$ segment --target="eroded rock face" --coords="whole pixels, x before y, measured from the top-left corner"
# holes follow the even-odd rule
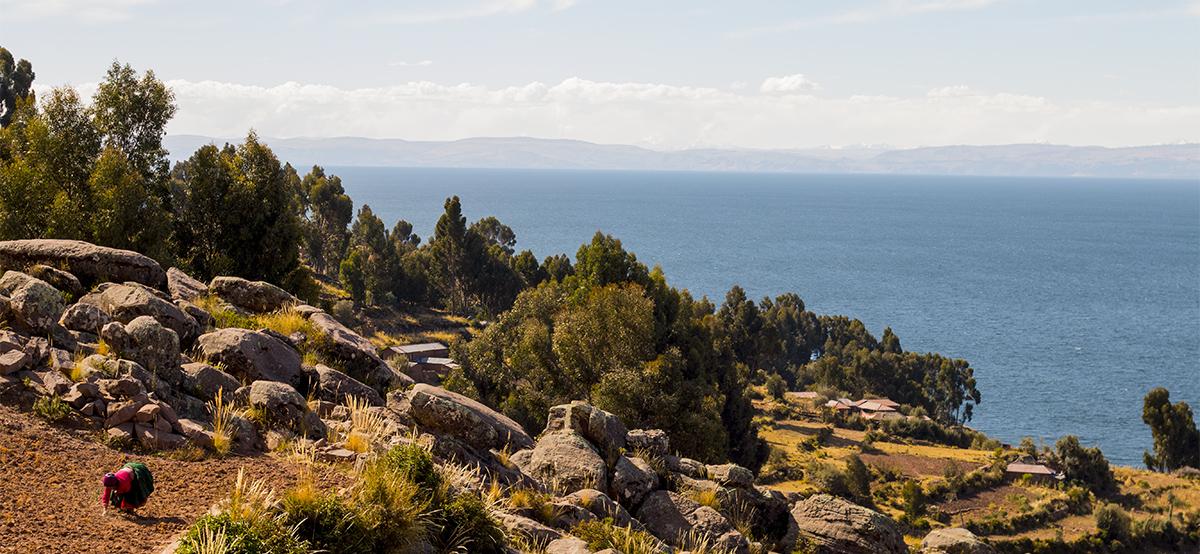
[[[992,554],[996,552],[995,548],[981,540],[969,530],[961,528],[946,528],[932,531],[923,539],[920,552],[924,554]]]
[[[337,404],[345,404],[351,396],[365,401],[372,406],[383,406],[384,402],[382,397],[373,389],[341,372],[324,365],[317,365],[314,369],[318,377],[317,398]]]
[[[276,311],[288,306],[298,303],[297,299],[289,293],[274,285],[263,281],[251,281],[237,277],[221,276],[213,279],[208,286],[208,291],[216,295],[225,301],[235,306],[252,312],[261,313]]]
[[[150,316],[177,334],[181,345],[189,346],[199,333],[199,327],[195,319],[185,313],[165,297],[164,293],[134,282],[120,284],[104,284],[82,298],[80,302],[94,305],[108,314],[113,320],[128,323],[139,316]]]
[[[172,267],[168,269],[166,274],[168,291],[173,299],[191,301],[209,294],[208,286],[202,282],[188,275],[180,269]]]
[[[210,362],[223,364],[227,373],[240,380],[249,381],[265,380],[282,382],[294,386],[301,384],[303,380],[300,354],[288,344],[268,334],[245,329],[228,328],[201,335],[197,340],[197,347],[202,358]]]
[[[532,447],[534,442],[519,424],[502,414],[476,401],[459,394],[426,384],[416,384],[405,396],[408,402],[408,414],[420,424],[454,437],[473,447],[484,451],[494,448],[500,450],[507,448],[511,451]]]
[[[625,446],[627,431],[620,419],[616,416],[582,401],[575,401],[569,404],[555,406],[550,409],[544,434],[548,434],[567,431],[577,433],[585,438],[597,448],[609,464],[615,463]]]
[[[641,453],[651,457],[665,457],[669,455],[669,439],[665,431],[657,429],[635,429],[628,431],[626,438],[626,450],[630,452]]]
[[[790,513],[797,526],[801,538],[810,542],[819,554],[904,554],[908,552],[901,530],[895,522],[882,514],[833,496],[821,494],[813,496],[797,503]]]
[[[554,490],[572,492],[584,489],[608,489],[608,472],[606,462],[593,445],[580,434],[568,431],[542,434],[527,461],[521,468],[526,474],[538,479]]]
[[[38,264],[64,268],[86,284],[109,281],[114,282],[132,281],[160,289],[166,285],[166,274],[158,263],[152,259],[136,252],[99,246],[82,241],[49,239],[33,239],[29,240],[0,241],[0,268],[23,268]]]
[[[304,397],[288,384],[272,381],[256,381],[249,386],[248,402],[251,407],[260,411],[269,427],[280,426],[301,433],[313,440],[324,438],[326,434],[326,426],[315,413],[309,411]]]

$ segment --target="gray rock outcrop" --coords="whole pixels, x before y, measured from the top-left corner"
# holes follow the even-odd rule
[[[28,240],[0,241],[0,267],[10,269],[23,269],[32,265],[41,264],[63,268],[87,284],[103,282],[119,282],[132,281],[160,289],[166,285],[166,274],[158,263],[152,259],[136,252],[99,246],[82,241],[51,239],[32,239]]]
[[[801,538],[809,542],[818,554],[906,554],[908,550],[899,527],[893,520],[877,512],[829,495],[819,494],[796,503],[791,512]]]

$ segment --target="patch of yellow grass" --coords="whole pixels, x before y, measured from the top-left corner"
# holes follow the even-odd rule
[[[720,498],[716,489],[706,489],[702,490],[693,490],[688,493],[688,496],[702,506],[706,506],[718,511],[721,510]]]
[[[257,320],[260,326],[273,330],[285,336],[300,332],[308,336],[312,336],[315,330],[311,322],[293,307],[289,307],[278,311],[257,316]]]
[[[111,346],[107,342],[102,339],[100,339],[97,344],[96,353],[102,356],[109,356],[112,352]]]

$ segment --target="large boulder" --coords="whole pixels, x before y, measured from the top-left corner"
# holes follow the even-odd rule
[[[289,293],[274,285],[263,281],[251,281],[237,277],[221,276],[213,278],[208,287],[208,291],[234,306],[253,312],[260,313],[275,311],[294,304],[299,303],[297,299]]]
[[[626,451],[652,458],[664,458],[669,455],[669,438],[665,431],[657,429],[646,430],[642,429],[628,430],[626,438]]]
[[[58,321],[68,330],[88,333],[94,335],[99,335],[101,329],[107,324],[112,321],[111,317],[97,306],[85,303],[77,303],[67,307]]]
[[[520,466],[524,473],[541,481],[557,491],[568,493],[584,489],[608,489],[608,467],[604,459],[592,444],[580,434],[572,432],[555,432],[541,435],[527,462]]]
[[[404,395],[408,403],[408,414],[420,424],[456,438],[477,449],[484,451],[494,448],[515,451],[534,446],[534,441],[516,422],[504,415],[474,400],[459,394],[426,384],[417,384]]]
[[[236,378],[208,364],[199,362],[182,364],[181,368],[185,376],[186,388],[199,398],[207,401],[214,399],[218,391],[225,391],[222,398],[226,398],[239,388],[240,384]]]
[[[318,365],[314,368],[318,378],[316,398],[338,404],[345,404],[350,396],[365,400],[370,406],[384,406],[384,400],[375,390],[341,372],[324,365]]]
[[[992,554],[996,552],[995,548],[981,540],[969,530],[962,528],[946,528],[933,530],[922,540],[920,554]]]
[[[95,305],[117,321],[128,323],[139,316],[149,316],[176,333],[182,346],[190,346],[200,331],[196,320],[185,313],[169,300],[164,293],[135,282],[127,282],[122,284],[103,284],[82,298],[80,302]]]
[[[678,493],[666,491],[656,491],[647,496],[637,513],[637,517],[651,534],[668,543],[678,546],[686,546],[680,544],[681,538],[693,534],[709,538],[716,547],[724,551],[739,553],[748,553],[749,544],[746,538],[736,531],[727,519],[711,507],[704,506]]]
[[[897,523],[882,514],[830,495],[819,494],[798,502],[791,511],[791,515],[799,531],[800,537],[808,542],[817,554],[904,554],[909,552]]]
[[[212,364],[221,364],[226,372],[238,379],[245,381],[265,380],[282,382],[294,386],[300,385],[304,382],[300,354],[289,344],[269,334],[245,329],[228,328],[201,335],[196,343],[201,358]]]
[[[198,280],[193,278],[178,268],[173,267],[168,269],[166,275],[168,291],[174,300],[182,300],[191,301],[201,297],[205,296],[209,293],[208,286]]]
[[[152,259],[136,252],[99,246],[81,241],[52,239],[34,239],[30,240],[0,241],[0,268],[23,269],[32,265],[41,264],[62,268],[89,284],[104,282],[119,282],[130,281],[161,289],[166,285],[166,274],[158,263]]]
[[[626,506],[635,506],[640,503],[645,496],[657,488],[659,482],[657,473],[646,461],[637,457],[629,458],[621,455],[613,469],[610,488],[614,496]]]
[[[67,307],[61,293],[46,282],[19,272],[7,271],[0,280],[0,291],[8,294],[10,313],[17,325],[27,331],[38,334],[51,333],[57,326],[57,322]]]
[[[607,463],[614,464],[624,450],[627,433],[626,427],[617,416],[582,401],[575,401],[568,404],[555,406],[550,409],[544,434],[563,432],[573,432],[583,436],[595,446],[604,457]]]
[[[111,322],[101,330],[101,336],[113,349],[115,354],[122,358],[134,361],[171,385],[178,386],[183,382],[183,374],[179,369],[180,343],[176,332],[165,327],[151,316],[140,316],[125,324],[121,330],[117,331],[121,324],[117,322]]]
[[[317,343],[324,354],[336,360],[347,374],[383,393],[396,385],[408,386],[414,383],[411,378],[394,369],[381,358],[370,341],[350,329],[328,314],[319,311],[308,316],[318,336],[308,338]]]
[[[299,421],[307,411],[307,404],[305,398],[291,386],[281,382],[260,380],[253,382],[250,386],[248,401],[251,407],[261,410],[266,419],[286,425],[291,425]]]
[[[754,478],[753,471],[738,465],[730,463],[731,464],[709,465],[706,468],[708,479],[713,481],[722,486],[736,488],[749,488],[753,486]]]

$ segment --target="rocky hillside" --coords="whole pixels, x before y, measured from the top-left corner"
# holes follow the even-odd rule
[[[232,464],[276,476],[266,486],[287,487],[295,481],[278,478],[302,467],[333,482],[362,480],[396,449],[419,446],[445,475],[455,474],[456,494],[472,494],[488,500],[484,525],[503,531],[503,549],[559,553],[672,551],[717,552],[908,552],[903,529],[889,516],[833,496],[779,491],[757,485],[753,472],[733,464],[713,465],[674,455],[667,434],[657,429],[629,429],[614,415],[579,401],[552,407],[544,429],[529,431],[490,407],[453,392],[413,381],[402,368],[381,359],[372,343],[321,309],[306,304],[271,284],[221,276],[204,283],[137,253],[60,240],[0,241],[0,320],[0,400],[11,408],[34,413],[74,432],[60,435],[14,419],[10,429],[34,429],[43,439],[24,438],[17,456],[6,453],[4,478],[4,491],[26,491],[24,500],[11,504],[6,525],[28,534],[21,520],[58,525],[39,502],[29,500],[38,483],[21,474],[46,470],[28,459],[63,461],[63,440],[97,466],[66,473],[74,483],[54,482],[91,492],[98,476],[132,454],[148,458],[159,476],[156,498],[145,510],[147,524],[139,527],[139,550],[157,539],[169,552],[195,538],[176,536],[214,503],[213,488],[232,486]],[[112,533],[75,534],[45,531],[39,547],[102,552]],[[939,530],[927,539],[929,552],[985,552],[990,548],[964,530]],[[90,493],[56,499],[55,511],[96,513]],[[434,551],[442,545],[428,526],[397,551]],[[92,518],[87,528],[126,527],[125,520]]]

